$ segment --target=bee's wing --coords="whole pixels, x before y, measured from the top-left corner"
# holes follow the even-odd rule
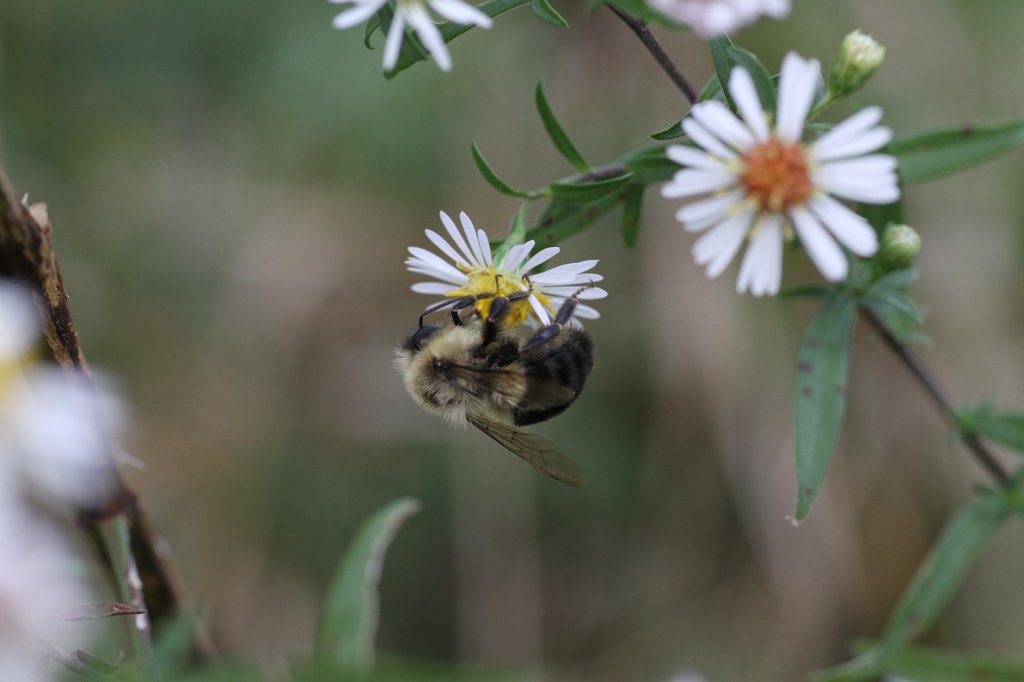
[[[446,370],[450,376],[479,386],[489,392],[496,393],[512,400],[523,410],[543,409],[563,405],[573,400],[576,394],[569,386],[549,378],[528,375],[518,371],[495,368],[481,368],[451,363]]]
[[[555,448],[553,444],[544,436],[520,431],[514,427],[483,416],[476,415],[468,417],[471,423],[504,447],[524,460],[544,474],[556,480],[569,485],[578,487],[583,485],[583,477],[573,460]]]

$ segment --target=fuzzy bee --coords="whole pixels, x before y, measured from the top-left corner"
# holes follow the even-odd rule
[[[564,301],[553,322],[524,342],[500,323],[518,301],[529,296],[529,290],[504,296],[482,294],[454,299],[424,310],[418,325],[396,349],[396,366],[412,399],[427,411],[458,427],[468,422],[549,477],[572,486],[581,486],[584,479],[573,461],[555,448],[545,436],[523,432],[516,427],[542,422],[561,413],[577,399],[594,365],[594,345],[588,333],[578,326],[568,324],[576,306],[576,297],[585,287]],[[486,319],[467,324],[460,313],[484,297],[493,297]],[[424,316],[450,306],[453,325],[443,327],[424,325]]]

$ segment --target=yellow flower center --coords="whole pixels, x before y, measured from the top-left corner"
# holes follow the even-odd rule
[[[799,144],[784,142],[774,137],[753,147],[741,157],[743,168],[738,179],[749,197],[756,201],[763,212],[782,213],[794,206],[805,203],[814,193],[806,154]]]
[[[475,308],[481,319],[487,319],[494,297],[502,296],[507,297],[513,294],[529,290],[531,286],[521,278],[509,277],[499,272],[493,265],[486,269],[466,270],[468,280],[465,286],[447,293],[447,297],[457,297],[470,295],[491,294],[476,301]],[[502,319],[502,327],[515,328],[526,322],[531,315],[537,317],[528,299],[523,298],[512,302],[509,310]],[[532,293],[546,309],[553,312],[553,307],[549,298],[535,288]]]

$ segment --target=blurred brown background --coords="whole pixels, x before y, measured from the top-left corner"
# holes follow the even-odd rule
[[[903,370],[865,328],[856,337],[849,409],[837,457],[810,521],[796,529],[788,522],[794,498],[791,392],[796,346],[811,310],[806,302],[758,301],[733,294],[735,268],[713,283],[690,260],[692,240],[671,218],[675,205],[649,192],[638,246],[625,251],[612,218],[563,245],[563,260],[599,257],[610,295],[589,327],[599,346],[598,370],[577,406],[542,429],[583,465],[589,484],[579,491],[544,480],[478,433],[456,433],[416,410],[391,367],[391,350],[429,298],[411,294],[402,262],[406,245],[428,246],[421,230],[438,226],[437,212],[466,210],[479,226],[501,235],[517,205],[482,182],[468,152],[472,140],[511,184],[536,187],[571,172],[548,143],[531,102],[538,79],[581,150],[592,161],[611,160],[678,118],[686,107],[633,35],[607,11],[587,12],[583,3],[555,2],[573,27],[559,32],[522,8],[454,42],[452,75],[421,63],[388,83],[380,74],[380,52],[363,48],[361,30],[334,32],[328,3],[9,0],[0,5],[0,157],[17,188],[49,206],[68,290],[90,360],[120,376],[135,411],[131,449],[147,466],[131,475],[228,653],[269,663],[309,653],[319,602],[336,562],[360,521],[389,500],[410,494],[424,503],[392,547],[382,581],[381,653],[478,667],[536,671],[536,679],[657,682],[697,669],[713,680],[794,680],[843,658],[850,638],[873,636],[943,523],[982,475],[961,452]],[[888,63],[861,96],[886,107],[886,122],[900,134],[950,122],[1003,120],[1023,112],[1024,4],[1006,0],[797,0],[789,22],[763,21],[734,38],[774,68],[790,48],[828,63],[844,33],[859,27],[888,46]],[[1024,407],[1021,155],[1015,154],[977,170],[909,191],[910,218],[924,237],[918,289],[935,345],[924,353],[958,400],[990,399],[1005,408]],[[1024,644],[1024,595],[1018,583],[1024,533],[1003,531],[929,641],[936,644],[1014,653]],[[689,78],[701,85],[711,72],[705,46],[688,33],[657,32]],[[814,279],[814,271],[790,259],[788,281]]]

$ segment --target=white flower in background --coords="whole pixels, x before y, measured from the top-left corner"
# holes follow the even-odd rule
[[[544,325],[550,324],[551,318],[567,297],[579,292],[576,300],[593,300],[607,297],[605,289],[591,286],[580,291],[582,287],[601,281],[604,277],[589,272],[599,261],[591,260],[561,265],[533,275],[529,272],[559,254],[559,247],[547,247],[530,256],[535,244],[533,240],[511,248],[499,263],[493,260],[487,235],[483,230],[477,230],[465,212],[461,213],[462,234],[447,213],[441,212],[440,217],[451,240],[451,244],[435,231],[426,229],[426,236],[452,263],[423,248],[409,247],[410,257],[405,261],[408,271],[429,276],[435,280],[414,284],[411,289],[417,293],[455,297],[495,292],[500,297],[531,289],[531,295],[513,305],[504,322],[509,326],[516,326],[527,320]],[[574,313],[575,317],[594,319],[599,317],[598,310],[580,303]],[[492,298],[484,298],[477,302],[476,308],[481,317],[487,317]]]
[[[89,506],[103,500],[113,484],[110,453],[123,422],[122,404],[108,387],[83,377],[73,382],[59,368],[33,363],[28,355],[38,336],[38,318],[29,293],[19,285],[0,281],[0,473],[44,497],[63,499],[80,506]]]
[[[444,40],[429,11],[432,10],[447,20],[460,24],[491,28],[492,19],[475,7],[460,0],[397,0],[394,13],[384,45],[383,67],[385,71],[392,71],[396,65],[407,24],[414,31],[443,71],[451,71],[451,60]],[[388,0],[329,0],[335,4],[344,4],[349,7],[334,17],[333,26],[337,29],[346,29],[360,24],[369,19],[387,4]]]
[[[675,215],[689,232],[706,232],[693,246],[694,261],[707,267],[707,277],[715,278],[724,271],[749,236],[749,242],[737,280],[737,292],[749,291],[756,296],[776,294],[780,288],[784,239],[794,233],[824,277],[833,282],[846,279],[849,263],[837,241],[859,257],[872,256],[878,249],[878,237],[869,223],[832,197],[873,204],[894,203],[900,196],[894,156],[871,153],[891,140],[891,130],[876,125],[883,115],[880,107],[866,107],[808,144],[800,142],[819,76],[819,64],[790,52],[783,61],[778,91],[778,109],[772,130],[749,73],[741,67],[733,68],[728,88],[744,120],[738,119],[722,102],[699,102],[683,122],[683,130],[698,147],[670,145],[667,156],[684,167],[661,189],[664,197],[675,198],[711,194],[680,209]]]
[[[786,17],[790,9],[790,0],[648,0],[649,5],[666,16],[691,26],[695,32],[704,37],[710,37],[731,32],[743,26],[755,22],[762,14],[778,19]]]

